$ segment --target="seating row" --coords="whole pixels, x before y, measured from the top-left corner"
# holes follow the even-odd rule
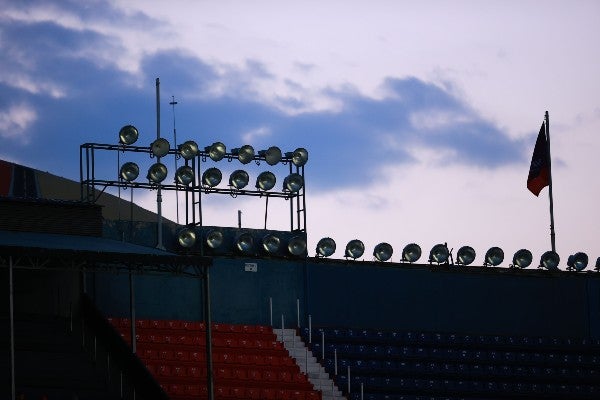
[[[244,368],[226,368],[218,367],[213,369],[213,375],[215,380],[232,380],[262,382],[299,383],[303,384],[308,382],[306,376],[298,371],[292,371],[285,369],[266,369]],[[188,367],[173,365],[147,363],[148,370],[156,376],[170,378],[188,378],[188,377],[200,379],[206,378],[207,374],[207,369],[203,367],[198,367],[194,366]]]
[[[286,353],[282,351],[277,355],[249,354],[241,352],[237,352],[223,351],[219,349],[214,349],[212,355],[213,363],[227,365],[231,364],[238,365],[261,366],[296,366],[293,360]],[[166,361],[175,361],[181,364],[190,363],[190,364],[199,363],[205,363],[207,355],[205,351],[200,350],[196,351],[182,350],[161,350],[144,347],[148,345],[141,344],[137,349],[137,353],[140,358],[147,362],[155,360]]]
[[[205,322],[197,321],[168,320],[156,319],[136,319],[136,328],[143,329],[172,330],[170,331],[206,331]],[[211,323],[212,332],[233,333],[243,333],[254,334],[273,333],[273,329],[267,326],[259,325],[231,324],[225,323]],[[126,318],[112,317],[107,319],[117,328],[129,328],[131,325],[130,319]]]
[[[245,400],[249,399],[272,400],[321,400],[321,396],[318,392],[307,390],[279,389],[269,388],[258,388],[236,387],[216,386],[214,390],[215,399],[234,399]],[[208,396],[208,391],[205,385],[189,385],[170,384],[166,385],[162,385],[164,390],[169,394],[172,399],[180,400],[195,399],[206,399]]]

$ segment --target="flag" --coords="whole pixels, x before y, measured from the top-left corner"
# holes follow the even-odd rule
[[[531,162],[527,183],[527,188],[537,197],[542,189],[550,184],[550,162],[545,128],[545,124],[542,123],[536,142]]]

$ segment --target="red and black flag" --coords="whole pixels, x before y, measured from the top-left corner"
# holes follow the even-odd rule
[[[545,123],[542,123],[536,142],[531,162],[527,183],[527,188],[534,194],[538,196],[541,190],[550,184],[550,165],[548,144],[545,129]]]

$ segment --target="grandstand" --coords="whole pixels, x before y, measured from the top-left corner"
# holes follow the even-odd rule
[[[282,255],[182,251],[177,241],[178,225],[166,219],[162,228],[164,249],[156,249],[157,215],[104,192],[95,203],[81,202],[81,184],[13,163],[0,162],[0,258],[2,295],[0,369],[3,379],[0,399],[20,395],[27,399],[283,399],[306,400],[347,398],[375,400],[600,399],[600,274],[592,271],[569,271],[428,263],[386,262]],[[260,230],[244,230],[252,235],[265,234]],[[233,235],[238,228],[223,228]]]

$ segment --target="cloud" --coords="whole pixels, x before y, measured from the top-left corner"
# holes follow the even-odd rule
[[[13,140],[26,145],[30,139],[28,132],[32,124],[37,120],[38,116],[34,108],[24,102],[19,104],[10,104],[7,109],[3,110],[0,109],[0,136],[3,138]]]

